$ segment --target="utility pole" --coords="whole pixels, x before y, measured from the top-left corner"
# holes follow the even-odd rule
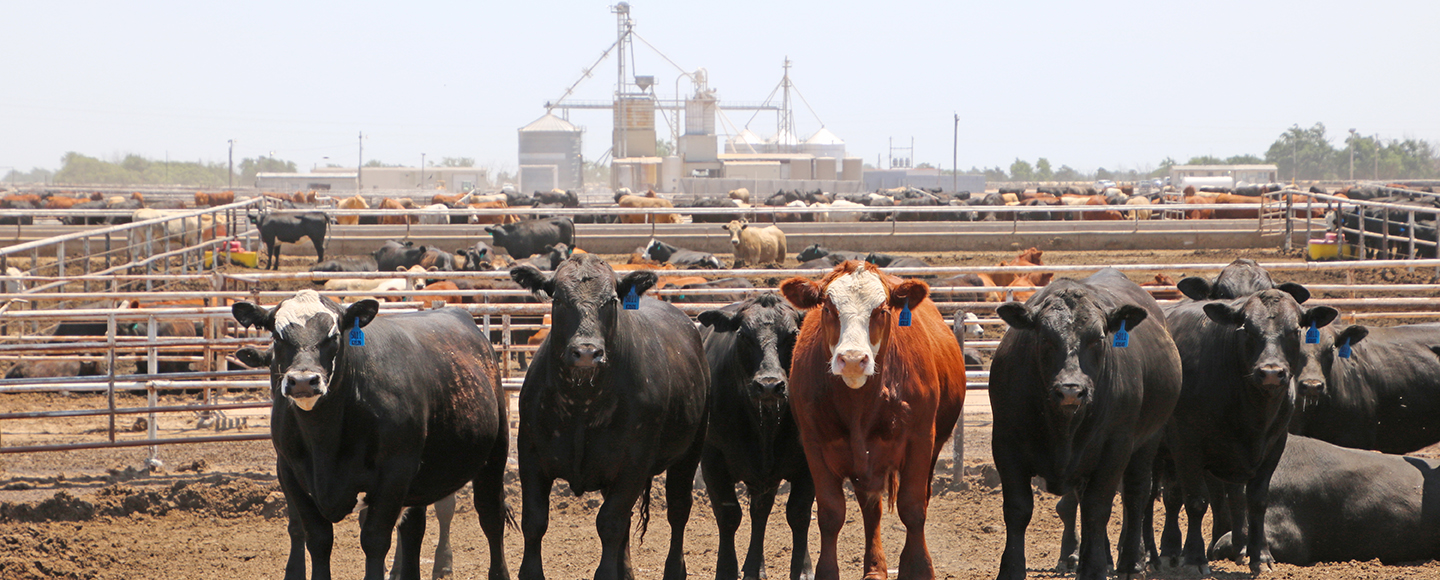
[[[421,190],[425,189],[426,184],[425,163],[425,158],[426,154],[422,152],[421,154],[420,175],[422,179],[420,186]]]
[[[952,194],[958,193],[958,122],[959,120],[958,113],[954,113],[954,138],[952,148]]]
[[[227,140],[229,146],[228,159],[227,186],[228,189],[233,189],[233,151],[234,139]]]
[[[1356,129],[1352,128],[1349,129],[1350,137],[1349,150],[1350,148],[1349,175],[1349,180],[1353,182],[1354,180],[1354,157],[1355,143]]]
[[[357,161],[357,194],[363,190],[362,180],[363,164],[363,132],[360,132],[358,138],[358,147],[359,153]]]
[[[1378,163],[1381,149],[1377,133],[1373,138],[1373,142],[1375,151],[1374,154],[1374,168],[1372,176],[1372,179],[1378,181]]]

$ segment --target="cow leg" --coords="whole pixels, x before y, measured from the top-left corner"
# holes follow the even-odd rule
[[[398,540],[389,580],[420,580],[420,554],[423,543],[427,506],[422,505],[409,507],[405,509],[397,527]]]
[[[1265,516],[1268,503],[1268,490],[1271,479],[1284,449],[1282,442],[1261,465],[1255,476],[1247,483],[1245,493],[1248,510],[1249,538],[1246,544],[1249,557],[1250,570],[1254,574],[1273,572],[1275,561],[1270,549],[1265,529]],[[1237,496],[1231,501],[1239,501]]]
[[[767,522],[773,508],[778,488],[774,486],[762,489],[752,486],[748,486],[751,505],[750,515],[751,523],[750,543],[747,551],[747,555],[743,569],[743,580],[763,580],[767,577],[764,559],[764,539]]]
[[[921,446],[929,441],[911,443],[911,458],[904,466],[901,476],[896,507],[899,517],[906,528],[906,539],[900,555],[897,578],[901,580],[932,580],[934,576],[933,565],[926,540],[925,527],[933,468],[932,453],[925,451],[922,455]],[[878,550],[879,533],[876,537]]]
[[[450,576],[453,571],[453,555],[450,542],[450,529],[456,510],[456,497],[454,493],[434,504],[439,533],[432,572],[432,578],[437,579]]]
[[[739,572],[735,547],[735,536],[741,523],[741,511],[735,491],[735,482],[730,474],[722,453],[718,448],[706,447],[702,472],[719,533],[719,544],[715,576],[716,580],[734,580],[739,577]]]
[[[1080,523],[1081,529],[1080,558],[1076,576],[1077,580],[1105,580],[1110,567],[1110,546],[1107,527],[1110,517],[1116,492],[1124,472],[1124,466],[1114,464],[1125,459],[1112,456],[1104,459],[1094,475],[1085,484],[1080,491]]]
[[[548,529],[549,517],[549,499],[554,479],[533,469],[519,469],[522,491],[522,515],[521,526],[524,543],[522,563],[519,573],[519,580],[544,580],[541,550],[543,537]],[[522,446],[522,459],[524,454],[524,447]]]
[[[867,482],[857,477],[851,480],[861,511],[864,528],[865,545],[863,562],[864,580],[886,580],[888,573],[881,535],[880,526],[883,508],[885,480],[883,475],[878,482]]]
[[[317,263],[325,261],[325,252],[324,241],[325,237],[322,233],[317,241],[312,235],[311,240],[317,255]]]
[[[398,501],[386,501],[382,500],[368,506],[365,521],[361,524],[360,543],[365,556],[365,580],[382,580],[385,576],[385,560],[391,546],[391,537],[403,508]],[[383,486],[377,493],[366,493],[367,502],[370,498],[404,497],[404,489],[393,489],[401,486]],[[424,522],[423,509],[417,518],[422,534]],[[418,577],[418,545],[413,558],[416,568],[416,577]]]
[[[1244,564],[1246,556],[1245,541],[1247,534],[1245,485],[1224,482],[1210,475],[1206,480],[1212,515],[1212,537],[1207,553],[1209,559],[1229,559],[1238,564]],[[1219,551],[1217,544],[1226,533],[1231,533],[1232,541],[1229,550]]]
[[[303,529],[303,537],[311,559],[311,580],[327,580],[331,579],[330,557],[333,546],[333,524],[324,518],[320,513],[312,498],[299,486],[290,470],[282,465],[279,469],[279,478],[287,503],[287,512],[297,516]],[[304,580],[303,555],[297,556],[293,551],[287,564],[286,575],[287,580]],[[291,531],[292,547],[294,547],[295,533]]]
[[[810,452],[807,448],[807,461],[810,465],[814,480],[817,509],[817,526],[820,533],[821,546],[815,571],[815,580],[839,580],[837,548],[838,535],[845,522],[845,498],[841,479],[830,472],[828,467],[817,457],[818,452]]]
[[[1116,571],[1123,578],[1142,578],[1147,567],[1145,535],[1153,537],[1153,502],[1151,480],[1157,443],[1151,442],[1137,450],[1132,454],[1125,472],[1122,491],[1122,528],[1118,544],[1119,559]]]
[[[687,575],[686,571],[684,538],[686,525],[693,506],[693,490],[696,470],[699,464],[705,437],[702,428],[695,436],[690,448],[680,459],[666,470],[666,509],[667,521],[670,527],[670,547],[665,566],[664,580],[685,580]]]
[[[632,516],[637,500],[648,500],[644,493],[649,488],[648,481],[622,481],[604,495],[604,500],[596,516],[596,528],[602,544],[602,553],[599,565],[595,574],[594,580],[631,580],[633,575],[628,556],[628,541],[630,534]]]
[[[1078,497],[1074,490],[1070,490],[1057,501],[1055,509],[1062,523],[1062,537],[1059,557],[1055,571],[1062,574],[1073,573],[1078,565],[1079,559],[1077,552],[1078,544],[1078,536],[1076,530],[1076,515],[1078,507]]]
[[[813,580],[812,564],[808,551],[808,530],[815,498],[815,486],[808,471],[802,471],[796,478],[791,480],[791,489],[786,505],[787,519],[792,535],[792,554],[790,572],[790,580]]]
[[[1184,496],[1174,470],[1173,461],[1162,464],[1157,462],[1157,486],[1163,487],[1161,494],[1165,512],[1157,563],[1160,570],[1177,570],[1181,565],[1181,556],[1182,536],[1179,523],[1179,515],[1184,506]]]
[[[1187,519],[1187,531],[1183,548],[1181,552],[1182,567],[1195,566],[1199,575],[1208,575],[1210,571],[1205,551],[1206,546],[1202,535],[1203,521],[1207,509],[1207,505],[1202,466],[1182,459],[1180,455],[1176,454],[1176,472],[1184,502]]]
[[[499,425],[500,433],[480,474],[472,483],[476,510],[489,547],[490,561],[488,575],[489,580],[510,580],[504,552],[504,530],[507,522],[514,523],[505,500],[504,478],[509,452],[508,421],[501,421]],[[545,512],[542,516],[548,520],[548,498],[552,482],[534,482],[534,487],[540,487],[545,500],[540,505]],[[445,534],[447,520],[442,519],[442,544],[445,548],[445,574],[449,575],[450,557],[448,538]],[[440,577],[441,558],[437,549],[435,577]],[[537,552],[537,565],[540,538],[536,537],[534,542]],[[454,495],[449,500],[452,515],[454,510]],[[509,402],[502,397],[498,403],[505,406]],[[527,555],[530,544],[527,532],[526,550]],[[540,536],[544,534],[545,524],[541,523]],[[525,500],[532,500],[527,494]]]
[[[303,524],[297,510],[295,503],[287,501],[287,530],[290,540],[290,550],[287,561],[284,579],[289,580],[305,580],[305,545],[306,537]]]
[[[1023,580],[1026,575],[1026,561],[1024,537],[1033,513],[1034,495],[1030,482],[1030,475],[1012,461],[1005,461],[1003,457],[997,455],[995,464],[1001,480],[1003,503],[1002,511],[1007,533],[1006,546],[1001,559],[997,580]]]

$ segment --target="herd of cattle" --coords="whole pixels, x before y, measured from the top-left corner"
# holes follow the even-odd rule
[[[1274,564],[1379,559],[1390,562],[1436,558],[1440,520],[1431,491],[1440,492],[1439,463],[1396,455],[1440,443],[1440,397],[1430,391],[1440,372],[1440,325],[1342,326],[1334,307],[1305,305],[1311,294],[1299,283],[1278,284],[1255,263],[1239,259],[1213,279],[1187,278],[1177,284],[1184,297],[1164,305],[1113,268],[1082,279],[1051,279],[1025,301],[1001,304],[997,312],[1009,326],[993,358],[989,388],[993,417],[993,456],[1001,481],[1007,538],[998,578],[1025,577],[1025,534],[1036,501],[1031,478],[1041,477],[1066,526],[1058,563],[1084,579],[1143,575],[1150,566],[1208,573],[1208,560],[1231,557],[1262,573]],[[924,532],[933,469],[963,407],[965,323],[945,321],[925,280],[892,277],[874,263],[853,259],[836,263],[820,280],[793,277],[778,288],[699,315],[697,325],[673,305],[645,296],[660,280],[654,270],[617,271],[595,255],[575,253],[545,271],[528,262],[510,266],[515,284],[551,301],[552,326],[527,373],[520,395],[518,449],[524,543],[521,579],[539,580],[553,483],[562,478],[576,494],[599,490],[605,498],[595,521],[602,548],[596,579],[630,578],[631,519],[637,505],[646,526],[652,477],[665,472],[666,515],[672,531],[664,578],[685,577],[685,529],[696,467],[701,466],[721,535],[716,577],[764,578],[763,535],[778,487],[789,481],[790,578],[838,579],[838,534],[846,519],[843,482],[850,481],[864,520],[864,576],[888,575],[878,528],[886,499],[907,530],[898,568],[902,578],[934,578]],[[342,306],[307,289],[271,308],[237,302],[236,321],[272,332],[270,349],[244,349],[236,356],[271,369],[274,444],[292,521],[287,577],[303,577],[307,548],[317,577],[327,574],[333,523],[352,511],[363,493],[362,545],[368,578],[382,578],[392,529],[400,521],[395,573],[418,578],[424,507],[473,482],[477,511],[490,544],[490,579],[508,578],[502,547],[508,414],[494,351],[469,316],[454,308],[379,317],[372,299]],[[742,481],[751,495],[752,541],[741,567],[734,540],[742,515],[732,489]],[[1113,558],[1107,528],[1115,494],[1122,496],[1122,532]],[[812,570],[807,538],[813,501],[822,544]],[[1158,544],[1152,520],[1154,500],[1162,497],[1166,516]],[[1215,510],[1208,544],[1200,524],[1209,507]],[[1190,525],[1183,539],[1177,517],[1183,508]]]

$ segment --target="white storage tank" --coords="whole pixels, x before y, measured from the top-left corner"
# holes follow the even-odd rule
[[[818,158],[827,157],[837,159],[845,158],[845,146],[844,141],[823,126],[804,142],[801,146],[801,152],[810,154]]]
[[[764,146],[764,141],[756,134],[748,129],[744,129],[739,134],[727,139],[725,149],[727,154],[753,154],[763,152]]]
[[[583,130],[555,115],[548,113],[532,123],[518,130],[519,140],[519,166],[555,166],[554,188],[580,190],[583,184],[582,145]]]
[[[863,180],[863,159],[858,157],[848,157],[843,159],[841,180],[850,181],[859,181]]]
[[[814,179],[828,181],[837,179],[836,158],[830,157],[819,157],[814,160]]]

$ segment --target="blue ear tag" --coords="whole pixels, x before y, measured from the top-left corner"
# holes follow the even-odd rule
[[[1122,319],[1120,328],[1114,335],[1112,346],[1116,348],[1124,348],[1128,347],[1128,333],[1126,330],[1126,322]]]
[[[355,321],[355,326],[349,331],[349,346],[362,347],[365,345],[365,337],[363,332],[360,327],[358,317]]]
[[[1320,336],[1316,323],[1313,321],[1306,333],[1305,338],[1305,344],[1318,344]]]
[[[1340,358],[1349,359],[1352,353],[1351,348],[1350,340],[1348,337],[1342,344],[1339,350],[1338,354]]]
[[[623,298],[623,308],[626,310],[638,310],[639,304],[639,297],[633,285],[630,289],[628,294]]]
[[[903,327],[907,327],[911,326],[912,316],[911,310],[907,299],[903,305],[902,311],[900,312],[898,320],[898,326]]]

